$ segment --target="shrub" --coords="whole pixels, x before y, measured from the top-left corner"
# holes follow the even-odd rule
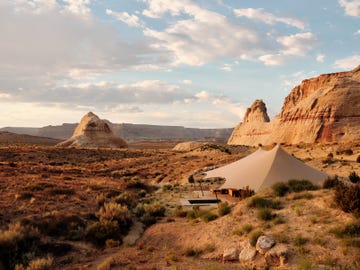
[[[146,204],[144,205],[145,213],[149,214],[150,215],[156,217],[164,217],[165,215],[166,208],[158,202],[155,202],[151,204]]]
[[[75,194],[75,190],[64,186],[65,187],[57,187],[53,188],[48,191],[50,195],[71,195]]]
[[[296,235],[296,236],[294,240],[294,245],[297,246],[302,246],[308,242],[308,239],[304,237],[300,234]]]
[[[337,176],[333,176],[335,177],[329,177],[324,181],[323,186],[324,189],[331,189],[337,186],[339,183],[340,182]]]
[[[313,184],[313,183],[308,180],[299,180],[293,179],[288,181],[288,185],[291,190],[291,191],[296,192],[300,192],[306,190],[315,190],[319,188]]]
[[[10,225],[8,229],[4,231],[0,230],[0,249],[1,261],[5,269],[14,269],[16,263],[22,262],[23,255],[28,252],[37,247],[39,239],[39,235],[38,231],[33,228],[28,226],[24,226],[19,223],[15,223]]]
[[[104,205],[100,210],[98,214],[100,221],[117,221],[118,224],[122,232],[126,232],[132,223],[132,220],[131,215],[127,207],[127,206],[118,204],[113,202],[108,202],[110,203],[104,203]]]
[[[219,217],[215,214],[210,212],[203,214],[201,217],[202,220],[206,222],[209,222],[214,220],[218,218]]]
[[[350,184],[339,183],[336,188],[335,191],[334,200],[338,207],[339,207],[345,212],[353,213],[356,215],[360,215],[360,185],[358,184],[354,185]]]
[[[185,217],[187,216],[187,212],[188,211],[184,210],[181,206],[177,208],[175,212],[175,215],[178,217]]]
[[[261,220],[266,221],[272,220],[276,215],[272,213],[270,209],[266,208],[262,208],[264,209],[259,209],[257,213],[257,217]]]
[[[360,155],[358,155],[356,161],[358,163],[360,163]]]
[[[188,247],[183,250],[183,255],[190,257],[194,257],[199,256],[202,252],[202,250],[197,248],[189,247]]]
[[[15,270],[49,270],[53,268],[53,259],[52,257],[49,257],[45,258],[40,258],[32,260],[27,267],[25,267],[21,264],[15,266]]]
[[[360,182],[360,178],[358,174],[354,171],[350,173],[349,176],[349,180],[353,183],[358,183]]]
[[[86,239],[94,244],[98,246],[104,246],[105,243],[107,239],[110,239],[119,240],[120,234],[120,229],[117,221],[99,221],[101,222],[96,222],[88,227],[86,230]]]
[[[229,214],[231,212],[231,208],[228,203],[229,202],[221,202],[220,204],[219,202],[218,208],[218,212],[219,216],[223,216]]]
[[[345,225],[345,227],[338,227],[331,230],[330,232],[334,234],[338,237],[340,238],[351,237],[360,237],[360,221],[356,221],[352,223],[350,223]]]
[[[253,248],[256,244],[258,239],[262,234],[263,236],[263,232],[261,231],[257,231],[253,232],[250,236],[250,243],[252,247],[253,245]]]
[[[131,209],[136,206],[136,200],[135,196],[125,191],[126,192],[124,192],[117,196],[113,199],[114,201],[115,202],[119,204],[127,205],[129,209]]]
[[[288,193],[290,189],[289,188],[287,184],[282,182],[277,182],[279,183],[275,183],[272,187],[273,191],[276,196],[278,196],[282,197]]]
[[[255,197],[248,203],[248,207],[255,208],[267,208],[280,209],[282,208],[281,203],[280,201],[276,200],[267,199],[260,197]]]
[[[247,234],[253,230],[253,226],[250,224],[246,224],[244,225],[240,228],[234,230],[233,233],[234,234],[241,236],[245,234]]]

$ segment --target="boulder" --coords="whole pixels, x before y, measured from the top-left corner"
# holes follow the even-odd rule
[[[234,261],[239,259],[239,249],[236,247],[228,247],[230,248],[226,248],[223,253],[223,261]]]
[[[256,245],[256,249],[260,254],[264,254],[269,250],[275,245],[275,240],[267,236],[263,235],[258,238]]]
[[[251,247],[246,247],[242,249],[239,255],[239,261],[244,263],[253,261],[256,255],[256,249]]]
[[[271,248],[265,255],[265,259],[267,263],[267,264],[275,266],[284,266],[288,259],[290,249],[285,245],[283,244],[278,244]]]

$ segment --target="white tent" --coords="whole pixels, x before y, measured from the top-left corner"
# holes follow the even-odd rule
[[[266,151],[260,148],[260,149],[248,156],[235,162],[213,170],[206,172],[206,178],[215,177],[221,177],[227,179],[221,188],[222,189],[243,189],[248,186],[252,190],[256,192],[262,188],[269,187],[278,182],[286,182],[291,179],[305,179],[317,184],[318,184],[325,180],[328,176],[327,174],[309,166],[290,155],[278,145],[269,151]]]

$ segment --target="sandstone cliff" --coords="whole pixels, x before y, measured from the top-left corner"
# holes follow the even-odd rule
[[[84,116],[76,128],[71,138],[63,142],[58,144],[58,146],[73,147],[90,147],[113,148],[122,148],[127,147],[126,142],[119,137],[115,136],[106,121],[102,120],[97,116],[91,112],[90,112]]]
[[[263,115],[267,112],[264,104],[263,109],[254,110],[255,107],[259,107],[259,101],[256,101],[247,112],[242,123],[235,128],[228,142],[230,144],[239,144],[250,145],[278,143],[286,143],[295,144],[303,142],[306,143],[325,143],[338,142],[340,143],[360,140],[360,66],[351,71],[320,75],[318,77],[305,80],[299,85],[295,87],[285,99],[281,112],[270,122],[265,121],[266,116],[262,118],[258,115],[261,110]]]

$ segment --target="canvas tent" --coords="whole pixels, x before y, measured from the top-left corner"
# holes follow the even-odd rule
[[[220,189],[243,189],[247,187],[256,192],[263,188],[269,187],[278,182],[286,182],[291,179],[305,179],[317,184],[318,184],[325,180],[328,176],[327,174],[309,166],[289,154],[278,145],[271,150],[267,151],[260,148],[257,151],[246,157],[237,161],[219,168],[206,172],[206,178],[215,177],[221,177],[227,179]]]

